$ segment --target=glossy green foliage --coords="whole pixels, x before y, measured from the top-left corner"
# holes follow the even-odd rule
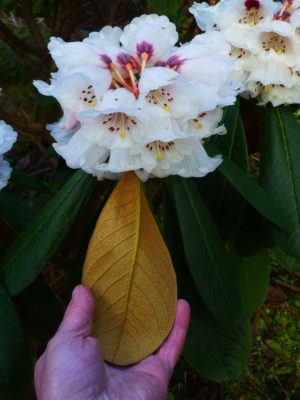
[[[190,271],[200,295],[211,313],[218,318],[223,318],[236,316],[240,316],[243,312],[237,288],[232,277],[232,272],[226,261],[226,253],[216,227],[208,212],[194,181],[177,177],[172,179],[172,189],[178,217],[181,235],[182,235],[185,252]]]
[[[239,315],[237,311],[241,307],[234,307],[235,312],[229,314],[227,309],[225,314],[216,316],[209,309],[219,310],[226,307],[219,304],[224,299],[217,295],[206,299],[209,305],[204,303],[200,287],[205,285],[204,292],[209,291],[216,294],[216,284],[214,280],[218,278],[208,274],[201,286],[201,271],[198,276],[193,276],[190,271],[194,258],[189,252],[189,248],[184,247],[184,237],[180,232],[180,224],[177,219],[172,197],[166,193],[164,205],[164,228],[165,238],[171,253],[178,278],[179,286],[179,295],[189,301],[192,313],[190,327],[184,351],[184,355],[189,363],[204,377],[216,381],[223,381],[231,379],[240,374],[245,367],[249,356],[251,339],[251,332],[250,319],[244,312]],[[199,270],[208,271],[215,266],[212,260],[205,257],[196,264]],[[234,275],[226,255],[223,253],[223,262],[220,268],[228,268],[228,274],[233,282]],[[237,292],[232,292],[231,296],[233,300],[242,303],[242,296]],[[198,253],[208,250],[200,247]]]
[[[265,248],[260,248],[255,254],[249,257],[242,257],[235,249],[231,249],[230,254],[231,260],[231,264],[235,270],[236,276],[241,292],[247,312],[250,317],[262,307],[266,298],[268,290],[270,278],[271,268],[269,250]]]
[[[93,178],[81,171],[77,171],[70,179],[53,197],[47,204],[35,217],[29,225],[22,232],[1,260],[0,269],[2,279],[9,292],[14,295],[18,293],[29,285],[39,274],[45,265],[46,261],[50,258],[59,246],[72,224],[82,204],[91,191],[94,186],[95,182]]]
[[[245,200],[225,176],[218,171],[209,175],[204,179],[198,180],[198,184],[205,200],[219,229],[220,235],[224,241],[230,240],[236,233],[243,217],[245,206]],[[223,122],[227,130],[227,134],[218,136],[212,136],[207,142],[217,148],[216,154],[220,154],[236,163],[242,169],[246,172],[248,171],[248,153],[244,127],[240,113],[239,100],[235,105],[225,108],[223,116]]]
[[[281,202],[293,223],[295,228],[294,231],[289,233],[270,227],[270,232],[274,240],[284,253],[293,258],[300,259],[300,181],[299,177],[300,159],[299,155],[300,153],[300,127],[291,110],[284,108],[276,108],[268,107],[265,114],[265,128],[262,142],[261,165],[261,185],[272,195],[274,199]]]
[[[244,172],[232,162],[225,158],[221,166],[220,165],[220,170],[226,177],[251,205],[255,208],[265,217],[270,221],[287,231],[292,231],[294,226],[289,214],[284,206],[284,203],[278,200],[269,194]]]

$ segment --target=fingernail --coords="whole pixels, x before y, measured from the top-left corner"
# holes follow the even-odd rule
[[[79,294],[80,290],[80,286],[76,286],[73,291],[72,295],[72,299],[77,298]]]

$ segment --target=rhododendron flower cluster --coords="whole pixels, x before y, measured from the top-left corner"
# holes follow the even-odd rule
[[[202,140],[214,134],[226,133],[224,126],[219,126],[222,116],[222,106],[235,103],[236,89],[229,79],[233,63],[230,57],[231,48],[219,31],[196,36],[190,43],[177,46],[178,36],[175,25],[164,16],[145,15],[136,18],[123,29],[107,26],[98,32],[94,32],[81,42],[65,42],[58,38],[51,38],[49,45],[50,52],[58,68],[57,72],[52,74],[51,84],[35,81],[35,85],[42,94],[55,97],[59,101],[64,114],[60,121],[48,127],[56,142],[53,146],[71,168],[81,168],[101,179],[105,177],[114,178],[124,171],[134,171],[144,181],[150,176],[163,177],[176,174],[186,177],[200,177],[215,169],[221,162],[220,157],[210,158],[205,152]]]
[[[3,158],[3,154],[10,150],[17,138],[17,133],[8,125],[4,121],[0,121],[0,190],[6,186],[11,174],[11,168],[8,162]]]
[[[259,96],[261,103],[265,105],[269,100],[275,107],[281,104],[300,103],[300,1],[285,0],[281,3],[270,0],[221,0],[216,6],[209,6],[205,3],[195,4],[190,9],[201,29],[208,32],[219,31],[231,46],[231,57],[236,60],[233,78],[240,82],[241,90],[253,97]]]

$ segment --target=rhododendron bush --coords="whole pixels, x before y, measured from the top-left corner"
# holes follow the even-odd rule
[[[178,1],[172,2],[140,2],[136,9],[130,2],[124,2],[124,19],[111,21],[105,12],[110,6],[100,1],[93,13],[80,15],[80,5],[57,7],[49,1],[49,9],[10,2],[3,2],[3,15],[15,14],[18,20],[0,19],[0,52],[12,48],[12,62],[25,70],[21,78],[8,69],[0,70],[0,228],[1,232],[0,341],[0,381],[8,399],[30,390],[26,384],[20,384],[15,372],[27,365],[29,378],[32,361],[57,327],[63,308],[74,285],[81,281],[92,289],[97,301],[94,334],[102,341],[105,360],[121,366],[135,363],[155,351],[167,336],[172,326],[177,296],[185,297],[191,305],[192,318],[184,353],[185,360],[203,377],[220,383],[238,376],[246,367],[251,349],[251,322],[264,303],[269,287],[271,266],[270,253],[289,271],[300,272],[300,127],[298,122],[300,97],[300,1],[222,0],[215,4]],[[27,35],[19,38],[12,25],[18,22]],[[13,82],[20,79],[21,90],[15,94]]]

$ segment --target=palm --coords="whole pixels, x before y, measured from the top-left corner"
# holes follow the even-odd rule
[[[124,369],[120,369],[109,366],[107,368],[107,387],[105,391],[109,398],[113,399],[136,400],[144,399],[146,400],[151,399],[162,400],[166,398],[166,390],[169,379],[169,374],[164,367],[163,363],[157,356],[150,356],[149,358],[136,366]]]
[[[49,343],[46,351],[37,363],[35,374],[36,389],[38,400],[86,400],[161,400],[165,399],[166,395],[168,382],[174,366],[181,351],[186,333],[189,316],[189,309],[187,303],[179,301],[175,324],[169,337],[155,355],[150,356],[132,367],[120,368],[104,363],[100,346],[96,339],[89,336],[92,328],[92,319],[94,304],[91,294],[87,289],[80,286],[80,296],[73,300],[57,333]]]

